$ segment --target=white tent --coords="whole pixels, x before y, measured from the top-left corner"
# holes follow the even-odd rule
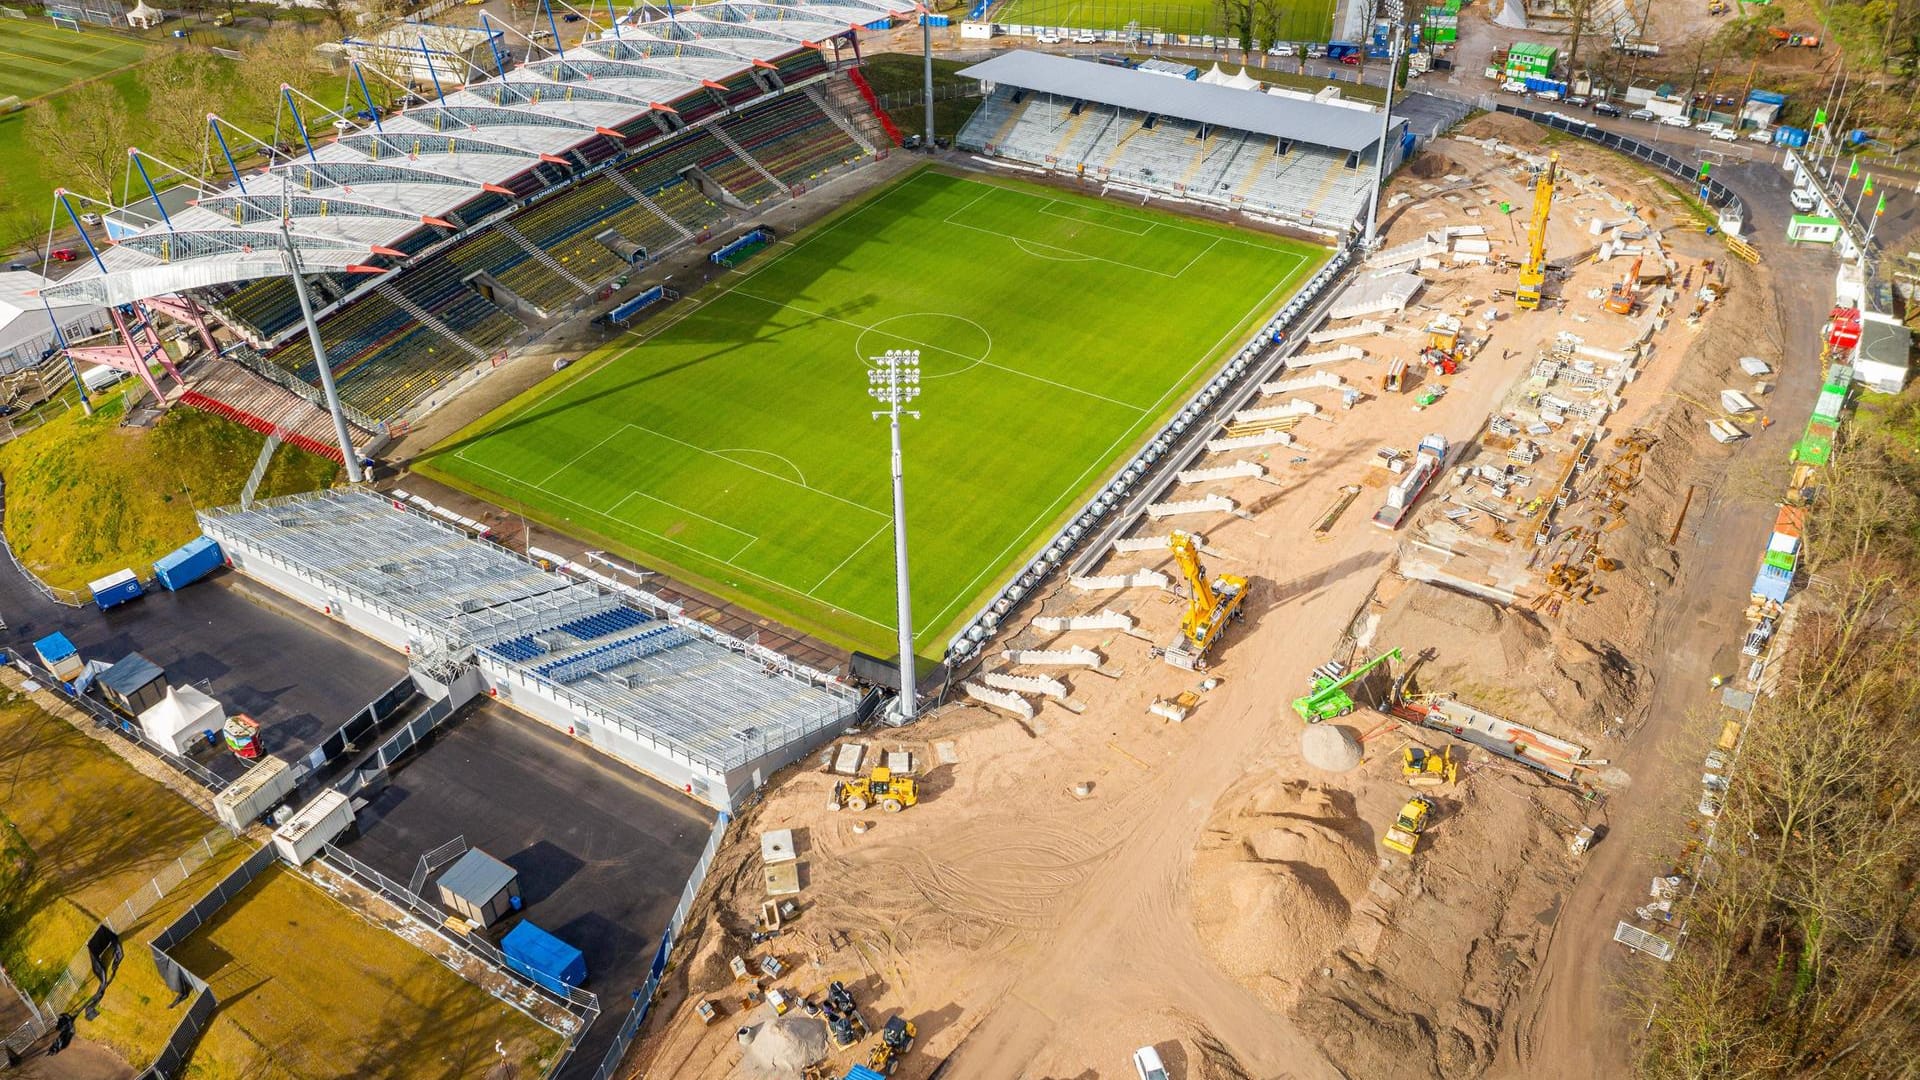
[[[150,29],[158,25],[165,20],[167,16],[165,12],[148,5],[145,0],[140,0],[135,9],[126,15],[129,25],[145,29]]]
[[[1201,83],[1213,85],[1230,85],[1230,78],[1216,60],[1210,71],[1201,74],[1197,81]]]
[[[1243,66],[1240,72],[1228,77],[1224,85],[1239,89],[1250,90],[1260,90],[1262,86],[1261,82],[1249,74]]]
[[[169,688],[168,695],[140,715],[139,722],[146,737],[171,752],[184,755],[206,730],[220,731],[227,715],[218,701],[190,685]]]

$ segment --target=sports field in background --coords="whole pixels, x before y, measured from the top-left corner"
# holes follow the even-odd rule
[[[924,418],[903,422],[918,651],[937,655],[954,629],[1049,527],[1079,508],[1090,489],[1327,256],[1311,245],[1032,186],[919,171],[823,225],[782,240],[720,283],[717,295],[688,297],[637,329],[631,345],[609,351],[539,387],[436,448],[417,467],[514,509],[682,573],[719,593],[839,642],[891,655],[894,576],[887,426],[871,418],[865,360],[892,348],[922,350]]]
[[[1174,33],[1219,35],[1227,33],[1218,0],[1005,0],[990,10],[987,18],[994,23],[1095,30],[1136,28]],[[1327,41],[1332,33],[1336,0],[1274,0],[1280,10],[1274,39],[1299,42]]]
[[[57,27],[44,17],[21,19],[0,17],[0,97],[17,95],[24,100],[48,95],[76,82],[103,75],[138,62],[145,58],[147,46],[139,42],[91,25],[80,31]]]

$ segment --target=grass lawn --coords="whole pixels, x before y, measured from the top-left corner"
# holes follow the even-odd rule
[[[23,20],[7,19],[0,26],[0,97],[19,96],[24,100],[46,96],[72,84],[135,64],[146,58],[147,46],[139,41],[92,26],[77,32],[56,27],[44,17]]]
[[[17,557],[50,584],[70,589],[127,566],[143,573],[154,559],[199,534],[194,509],[235,503],[265,441],[262,435],[225,419],[184,407],[174,408],[150,429],[122,428],[122,398],[116,393],[89,418],[76,408],[0,447],[0,473],[6,484],[6,533]],[[317,489],[330,483],[338,467],[333,462],[288,446],[280,447],[258,492],[262,497]]]
[[[924,418],[904,421],[918,650],[933,655],[1018,557],[1075,510],[1118,457],[1178,407],[1186,392],[1326,258],[1324,248],[1014,182],[987,182],[923,170],[747,263],[713,295],[686,300],[639,329],[640,340],[597,356],[515,400],[426,455],[423,471],[673,571],[838,643],[891,654],[894,583],[887,430],[870,419],[864,359],[898,347],[922,350]]]
[[[924,106],[919,104],[898,104],[899,100],[917,101],[924,88],[924,73],[920,56],[902,53],[877,53],[866,57],[861,70],[903,134],[925,134]],[[935,94],[935,132],[937,136],[952,139],[981,103],[977,96],[956,96],[939,99],[942,93],[977,92],[978,84],[953,74],[968,63],[935,58],[933,62]],[[896,96],[890,104],[889,95]]]
[[[0,960],[22,989],[37,995],[45,993],[97,924],[164,867],[196,845],[217,823],[164,786],[140,774],[114,753],[8,686],[0,686],[0,839],[5,851],[0,877]]]
[[[1136,28],[1181,34],[1222,34],[1226,32],[1217,0],[1006,0],[987,15],[995,23],[1095,30]],[[1306,42],[1329,40],[1333,26],[1336,0],[1278,0],[1279,12],[1275,40]]]
[[[278,864],[268,869],[201,929],[173,950],[174,958],[209,982],[220,1005],[188,1064],[188,1074],[200,1080],[234,1080],[286,1076],[310,1080],[382,1077],[403,1080],[483,1076],[504,1063],[506,1076],[540,1076],[562,1046],[563,1038],[469,983],[402,939],[356,915],[305,879]]]

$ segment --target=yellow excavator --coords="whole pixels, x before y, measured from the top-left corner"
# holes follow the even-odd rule
[[[896,775],[887,767],[875,767],[867,778],[858,778],[837,782],[835,786],[833,808],[861,812],[877,804],[884,812],[895,813],[917,804],[917,782],[913,776]]]
[[[1528,233],[1528,248],[1526,260],[1519,270],[1518,285],[1515,295],[1516,307],[1525,310],[1535,310],[1540,306],[1547,265],[1545,257],[1546,229],[1556,181],[1558,152],[1549,155],[1548,164],[1536,178],[1534,202]]]
[[[1188,603],[1182,618],[1182,638],[1161,651],[1162,658],[1171,665],[1185,670],[1202,671],[1206,669],[1206,655],[1222,634],[1228,620],[1240,616],[1248,588],[1248,579],[1238,575],[1209,576],[1199,558],[1199,540],[1191,533],[1175,530],[1168,540],[1178,567],[1188,586]]]

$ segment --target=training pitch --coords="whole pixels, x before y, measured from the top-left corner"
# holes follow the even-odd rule
[[[515,400],[429,453],[422,470],[562,529],[630,553],[829,640],[890,655],[896,618],[887,427],[872,418],[865,359],[895,348],[922,351],[922,418],[903,420],[917,651],[932,655],[1026,551],[1080,505],[1117,459],[1179,407],[1188,391],[1327,258],[1324,248],[1011,182],[970,180],[923,169],[824,224],[782,241],[728,275],[716,294],[685,298],[616,346]]]
[[[989,18],[997,24],[1099,30],[1135,29],[1178,34],[1228,34],[1218,0],[1007,0],[990,11]],[[1270,17],[1263,12],[1256,16],[1255,36],[1265,38],[1270,31],[1275,40],[1298,42],[1328,41],[1333,29],[1335,0],[1278,0]]]
[[[17,19],[0,18],[0,97],[15,95],[27,100],[53,93],[73,83],[108,73],[140,61],[147,51],[144,44],[93,26],[79,31],[55,26],[44,18]]]

